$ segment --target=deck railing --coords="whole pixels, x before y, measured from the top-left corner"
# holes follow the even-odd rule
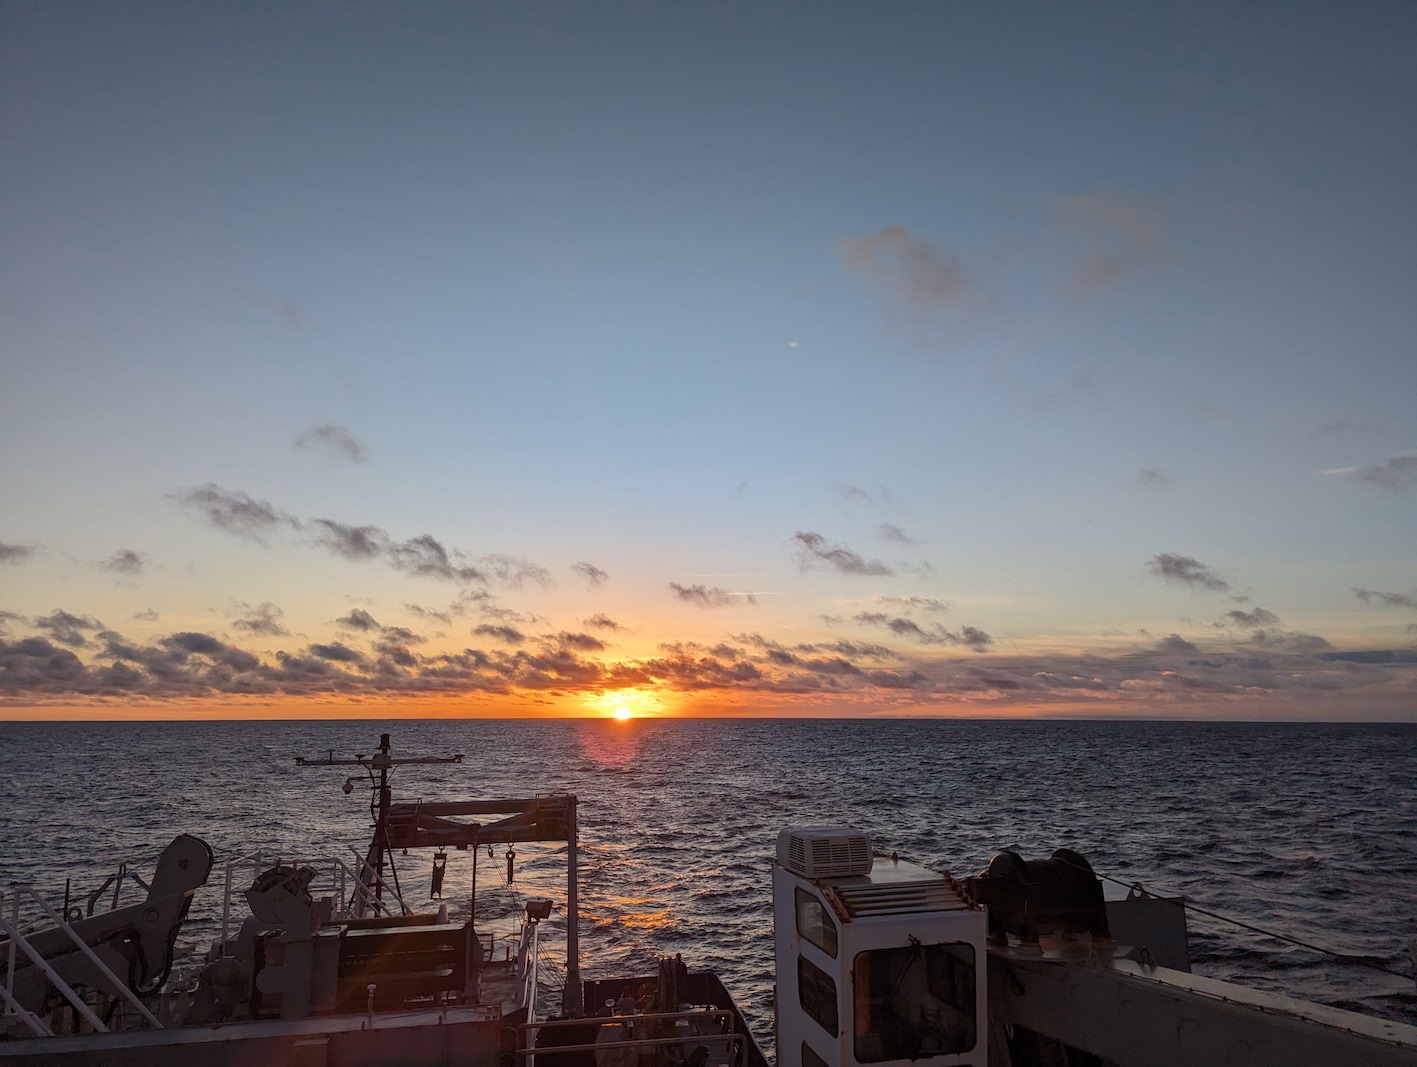
[[[654,1049],[701,1045],[721,1048],[727,1055],[726,1061],[734,1067],[745,1067],[748,1035],[734,1030],[734,1012],[724,1009],[692,1009],[685,1011],[611,1016],[526,1023],[518,1027],[519,1039],[515,1055],[532,1067],[537,1053],[549,1056],[559,1053],[595,1052],[617,1050],[644,1051]],[[627,1033],[640,1024],[653,1023],[656,1028],[673,1027],[680,1022],[688,1023],[687,1032],[665,1037],[601,1041],[568,1045],[538,1045],[537,1035],[545,1029],[596,1026],[598,1035],[607,1026],[618,1026]],[[720,1032],[705,1034],[693,1032],[694,1023],[713,1022],[720,1028]],[[713,1059],[712,1064],[724,1063],[725,1059]]]
[[[230,936],[234,896],[237,886],[246,886],[259,874],[276,866],[313,868],[317,872],[307,888],[312,897],[330,896],[333,902],[332,920],[338,921],[371,910],[376,914],[394,914],[394,906],[403,914],[409,910],[400,896],[391,886],[384,884],[383,900],[357,871],[337,856],[321,859],[273,857],[255,853],[230,860],[225,866],[222,903],[220,943],[223,954]],[[377,872],[355,851],[359,871],[366,873],[370,882],[377,877]],[[243,871],[251,876],[243,882],[237,879]]]
[[[110,985],[115,995],[129,1002],[151,1027],[161,1029],[162,1025],[127,983],[118,977],[68,922],[70,917],[43,899],[31,884],[17,883],[10,886],[9,917],[5,916],[5,895],[0,892],[0,930],[7,938],[6,981],[0,988],[0,998],[5,1001],[6,1014],[18,1014],[36,1036],[54,1036],[53,1031],[45,1021],[20,1003],[14,992],[20,952],[44,975],[70,1006],[98,1033],[108,1033],[108,1028],[78,992],[63,979],[44,956],[32,943],[21,926],[21,902],[26,901],[51,924],[47,929],[57,929],[64,935]],[[115,889],[114,904],[116,908],[122,881],[120,873],[119,884]],[[90,915],[93,902],[108,884],[90,898]],[[39,931],[31,929],[28,933],[32,936]]]

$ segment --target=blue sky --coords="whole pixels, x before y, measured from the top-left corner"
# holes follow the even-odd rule
[[[1203,714],[1241,717],[1417,717],[1417,300],[1417,135],[1412,126],[1417,15],[1409,4],[964,7],[960,5],[45,5],[0,6],[0,362],[0,715],[75,714],[536,713],[638,701],[641,713]]]

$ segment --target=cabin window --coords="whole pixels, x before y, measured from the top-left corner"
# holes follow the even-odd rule
[[[838,1036],[839,1025],[835,983],[830,975],[806,959],[799,956],[798,969],[799,1000],[804,1012],[834,1038]]]
[[[968,1052],[977,1041],[975,1018],[976,978],[974,948],[965,942],[924,945],[917,942],[907,946],[859,953],[854,960],[854,1051],[858,1063],[872,1063]]]
[[[802,1067],[829,1067],[827,1061],[819,1055],[804,1041],[801,1046],[801,1057]]]
[[[801,888],[795,890],[796,898],[796,918],[798,935],[835,959],[838,952],[838,932],[836,924],[821,901]]]

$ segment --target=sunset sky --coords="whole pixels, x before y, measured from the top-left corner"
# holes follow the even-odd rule
[[[1417,4],[365,4],[10,3],[0,18],[0,717],[496,715],[1128,715],[1417,720]]]

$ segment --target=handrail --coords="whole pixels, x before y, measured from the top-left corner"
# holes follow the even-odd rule
[[[53,1031],[45,1021],[18,1001],[5,986],[0,985],[0,999],[4,1000],[7,1006],[6,1015],[15,1014],[21,1016],[37,1037],[51,1037],[55,1036]]]
[[[39,969],[69,1003],[100,1033],[107,1033],[108,1029],[77,993],[73,989],[15,927],[0,916],[0,927],[30,960]]]
[[[326,888],[331,890],[336,902],[332,918],[336,920],[347,918],[353,909],[345,903],[345,891],[352,882],[355,892],[364,904],[378,904],[387,912],[392,912],[387,903],[381,903],[348,864],[337,856],[324,859],[290,860],[253,853],[227,861],[225,872],[219,946],[224,954],[230,935],[234,874],[238,869],[249,868],[258,873],[267,868],[283,864],[294,867],[313,866],[318,874],[311,884],[313,895]],[[392,888],[386,886],[386,893],[401,909],[406,910],[403,900]],[[373,870],[364,858],[360,857],[357,850],[352,850],[363,867]]]
[[[30,884],[22,883],[12,887],[19,893],[23,893],[40,906],[44,912],[74,945],[108,981],[113,983],[113,988],[117,994],[129,1002],[156,1030],[163,1030],[163,1024],[157,1021],[157,1016],[152,1013],[126,982],[113,972],[109,965],[102,961],[92,947],[68,923],[68,919],[57,913],[51,905],[46,903]],[[86,1017],[90,1017],[86,1008],[80,1012]],[[17,931],[10,937],[19,937]],[[26,955],[34,958],[27,949]],[[90,1021],[96,1023],[96,1015]],[[76,1002],[75,1007],[80,1006]]]
[[[549,1055],[555,1053],[591,1052],[616,1049],[643,1049],[724,1042],[731,1051],[732,1060],[740,1064],[744,1061],[747,1035],[735,1030],[726,1033],[707,1035],[679,1035],[663,1038],[647,1038],[557,1046],[517,1048],[513,1055],[529,1060],[539,1052]],[[602,1018],[593,1017],[574,1021],[581,1026],[598,1022],[601,1026],[621,1024],[639,1017],[635,1016],[615,1016]]]
[[[518,1025],[519,1040],[515,1055],[527,1058],[528,1066],[533,1062],[530,1058],[539,1051],[547,1054],[629,1048],[653,1048],[677,1045],[704,1044],[725,1041],[735,1063],[745,1064],[748,1035],[735,1028],[735,1013],[729,1009],[692,1009],[685,1011],[611,1016],[529,1022]],[[644,1038],[573,1045],[538,1046],[529,1031],[555,1028],[635,1024],[643,1022],[707,1020],[727,1021],[728,1028],[721,1033],[676,1035],[664,1038]]]

